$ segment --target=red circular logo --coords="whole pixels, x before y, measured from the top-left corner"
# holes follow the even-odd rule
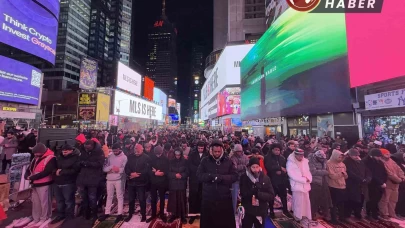
[[[294,9],[298,11],[304,12],[309,11],[310,11],[316,8],[320,2],[320,0],[286,0],[289,6]]]

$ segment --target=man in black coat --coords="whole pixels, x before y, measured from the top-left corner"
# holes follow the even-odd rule
[[[144,149],[142,145],[136,144],[135,148],[135,153],[128,156],[128,161],[125,168],[125,172],[128,177],[127,186],[128,184],[129,202],[129,216],[125,220],[126,222],[130,221],[135,211],[135,200],[137,195],[140,204],[141,210],[141,222],[146,222],[146,188],[149,182],[150,157],[144,154]]]
[[[366,209],[369,220],[370,219],[380,220],[378,215],[379,209],[378,205],[381,199],[383,194],[386,187],[386,183],[388,178],[384,163],[381,160],[382,154],[380,149],[374,148],[370,150],[369,156],[363,159],[363,161],[368,169],[371,171],[372,179],[368,186],[369,196],[369,200],[366,205]]]
[[[226,156],[224,154],[224,150],[222,142],[218,140],[213,140],[210,146],[210,156],[203,158],[197,172],[197,176],[203,184],[202,197],[201,217],[200,226],[202,228],[212,228],[216,227],[227,228],[232,228],[236,227],[234,214],[232,205],[231,186],[238,178],[238,175],[231,160]]]
[[[240,192],[242,199],[242,206],[244,207],[245,211],[244,217],[242,221],[242,228],[251,228],[253,225],[258,228],[264,227],[265,218],[267,217],[268,206],[268,202],[273,201],[274,203],[274,193],[270,178],[261,171],[259,159],[253,156],[249,161],[246,172],[241,176],[240,181]],[[261,223],[256,217],[261,217]]]
[[[165,193],[168,188],[168,181],[169,161],[167,157],[163,156],[163,148],[160,146],[156,146],[154,149],[154,153],[151,157],[150,167],[149,169],[149,173],[151,184],[150,193],[151,191],[151,200],[152,216],[145,221],[148,223],[155,219],[157,214],[157,200],[159,195],[160,211],[159,216],[164,222],[166,219],[164,214],[165,202]]]
[[[79,160],[80,171],[77,178],[76,183],[82,198],[82,210],[84,210],[86,219],[90,219],[91,215],[95,222],[97,218],[97,192],[100,182],[104,179],[103,166],[105,158],[104,154],[101,148],[101,145],[92,140],[86,140],[82,148]]]
[[[202,184],[199,180],[197,176],[197,171],[202,159],[209,156],[208,152],[206,151],[205,142],[199,141],[197,144],[197,149],[190,154],[188,159],[189,171],[189,214],[201,214],[202,189]],[[188,224],[193,224],[196,218],[195,216],[191,216]]]
[[[274,193],[279,196],[283,206],[283,213],[287,216],[292,218],[291,214],[288,212],[287,203],[287,195],[288,177],[286,167],[286,159],[281,154],[281,144],[271,144],[270,151],[267,155],[264,160],[265,166],[269,176],[272,181],[272,185],[274,189]],[[270,216],[275,219],[274,208],[274,198],[273,201],[270,201]]]
[[[55,224],[67,218],[69,219],[74,218],[75,197],[76,189],[76,180],[80,169],[79,164],[79,157],[80,151],[68,144],[65,144],[62,148],[62,153],[57,156],[57,169],[54,175],[54,192],[56,197],[57,205],[57,215],[55,219],[50,224]]]

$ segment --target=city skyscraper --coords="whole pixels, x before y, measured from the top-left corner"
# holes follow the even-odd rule
[[[177,54],[176,49],[177,31],[174,25],[168,19],[165,13],[165,0],[163,0],[162,14],[161,17],[156,20],[154,24],[150,26],[148,36],[148,56],[146,66],[147,75],[155,81],[155,86],[159,88],[163,91],[170,97],[175,98],[177,89]]]
[[[195,123],[198,122],[199,116],[199,105],[201,90],[201,88],[205,80],[204,76],[204,47],[195,43],[192,47],[191,58],[191,68],[190,66],[191,81],[189,93],[189,117],[191,118],[191,122]]]

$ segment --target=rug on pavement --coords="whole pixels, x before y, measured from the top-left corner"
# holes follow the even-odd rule
[[[326,227],[331,228],[366,228],[364,227],[371,228],[398,228],[403,227],[397,223],[391,221],[381,220],[373,222],[366,220],[357,221],[352,223],[346,223],[332,224],[327,222],[323,220],[320,220],[319,222]]]
[[[293,219],[290,219],[284,216],[280,218],[272,219],[272,221],[273,223],[276,228],[300,228],[301,226],[300,224]]]
[[[98,219],[93,226],[93,228],[117,228],[121,227],[124,222],[122,219],[119,223],[115,223],[116,217],[117,216],[110,216],[105,220],[101,222]]]

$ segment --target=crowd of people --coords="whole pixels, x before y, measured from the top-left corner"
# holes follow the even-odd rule
[[[256,137],[246,134],[230,134],[224,135],[220,132],[189,130],[153,130],[134,132],[120,131],[116,134],[96,130],[80,133],[76,138],[76,146],[65,144],[60,148],[49,148],[35,140],[37,134],[34,129],[30,134],[18,139],[9,131],[1,144],[3,148],[3,172],[13,153],[20,151],[32,153],[32,161],[24,177],[32,183],[32,217],[29,225],[38,226],[50,220],[52,224],[75,217],[75,192],[79,192],[82,200],[80,214],[87,219],[102,221],[111,216],[111,207],[116,196],[118,209],[115,222],[123,221],[130,222],[135,212],[135,201],[139,201],[141,222],[150,222],[158,218],[170,223],[177,219],[184,223],[193,224],[197,217],[188,215],[200,215],[200,228],[234,228],[239,205],[243,208],[242,228],[263,227],[267,217],[275,218],[274,203],[276,195],[280,199],[284,216],[303,222],[312,222],[322,218],[332,224],[348,223],[353,219],[363,219],[362,208],[368,220],[374,220],[405,217],[405,159],[403,148],[390,142],[385,145],[379,141],[359,140],[353,147],[340,137],[333,139],[327,136],[320,138],[303,136],[278,139],[274,136]],[[124,218],[124,196],[127,192],[129,200],[129,214]],[[56,217],[52,218],[51,204],[53,195],[57,202]],[[151,218],[146,216],[147,195],[151,197]],[[292,194],[292,211],[288,205],[287,194]],[[168,192],[167,211],[170,217],[165,216],[165,196]],[[98,211],[101,205],[106,206],[101,216]]]

